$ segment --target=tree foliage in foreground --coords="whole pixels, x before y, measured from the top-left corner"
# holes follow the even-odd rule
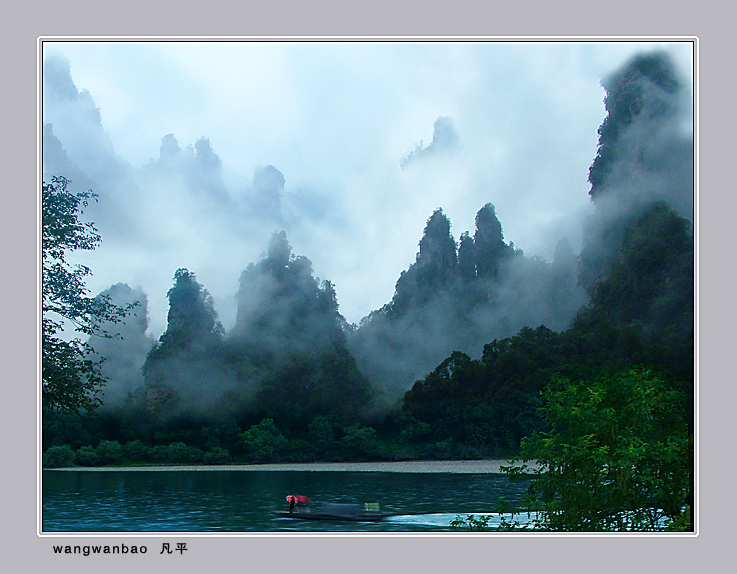
[[[87,336],[94,335],[109,337],[99,326],[104,323],[118,323],[130,309],[114,305],[108,297],[90,297],[84,278],[91,274],[91,269],[83,265],[69,263],[66,258],[69,253],[79,250],[94,250],[102,240],[93,223],[80,221],[83,209],[98,196],[90,191],[73,193],[68,190],[68,180],[62,177],[52,177],[51,182],[44,182],[42,188],[42,399],[44,408],[75,411],[79,409],[92,410],[100,404],[99,391],[106,380],[100,372],[100,359],[95,357],[92,346],[78,337],[63,337],[65,328],[71,326],[76,333]]]
[[[521,458],[526,462],[537,461],[539,466],[532,469],[534,479],[532,487],[540,515],[533,523],[535,529],[557,531],[660,531],[675,520],[690,530],[690,524],[682,524],[692,497],[690,480],[693,469],[693,436],[688,429],[688,401],[684,393],[668,385],[653,372],[643,369],[632,369],[618,374],[602,376],[592,381],[557,379],[544,390],[544,413],[551,430],[537,432],[522,440]],[[519,467],[506,467],[505,471],[513,476],[520,472]]]

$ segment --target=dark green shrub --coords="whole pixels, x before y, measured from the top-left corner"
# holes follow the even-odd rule
[[[193,446],[189,446],[188,451],[187,460],[184,462],[195,463],[202,463],[204,456],[204,452],[201,448]]]
[[[424,450],[425,457],[432,459],[448,459],[452,458],[453,450],[453,442],[451,438],[446,439],[427,446]]]
[[[230,463],[232,459],[231,454],[229,450],[222,447],[217,446],[208,452],[204,453],[203,458],[203,462],[206,464],[225,464]]]
[[[369,426],[363,426],[359,424],[355,424],[344,429],[345,434],[340,441],[343,450],[351,458],[373,457],[377,455],[379,449],[376,437],[376,430]]]
[[[305,462],[317,460],[330,460],[329,456],[315,456],[314,449],[312,443],[308,439],[302,438],[293,438],[288,441],[286,452],[284,452],[284,460],[291,462]]]
[[[186,463],[199,462],[203,459],[203,454],[202,450],[196,447],[191,447],[182,442],[170,443],[166,448],[166,458],[167,462],[178,463]]]
[[[99,464],[104,465],[112,465],[119,464],[123,457],[123,448],[117,440],[112,441],[102,440],[95,449],[98,457]]]
[[[483,458],[483,452],[477,447],[462,443],[457,445],[453,453],[455,459],[455,457],[465,460],[477,460]]]
[[[423,441],[428,439],[431,434],[431,427],[429,424],[419,420],[413,419],[400,430],[400,438],[403,444],[408,444]]]
[[[266,418],[257,424],[252,426],[246,431],[241,434],[239,444],[242,448],[247,460],[255,462],[273,462],[281,460],[284,453],[288,450],[289,442],[276,425],[273,419]]]
[[[99,457],[95,448],[90,445],[85,446],[81,447],[76,451],[76,461],[78,465],[85,466],[95,466],[99,465]]]
[[[151,460],[154,462],[166,462],[168,458],[168,446],[160,445],[155,445],[151,450]]]
[[[124,459],[130,462],[146,462],[151,460],[151,447],[147,445],[140,440],[136,439],[128,442],[122,447],[123,455]]]
[[[54,468],[68,467],[73,466],[75,458],[75,453],[69,445],[51,446],[43,455],[43,467]]]
[[[334,433],[333,425],[331,421],[328,417],[322,415],[318,415],[314,417],[309,426],[308,438],[311,443],[314,455],[319,458],[327,458],[335,448],[336,444]]]

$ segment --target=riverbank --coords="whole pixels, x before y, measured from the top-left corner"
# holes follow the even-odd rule
[[[475,473],[488,474],[496,474],[501,473],[501,466],[510,466],[510,460],[459,460],[457,461],[408,461],[386,462],[333,462],[253,464],[197,465],[145,466],[109,467],[78,467],[53,469],[61,471],[242,471],[306,471],[323,472],[327,471],[346,472],[384,472],[407,473],[444,473],[467,474]]]

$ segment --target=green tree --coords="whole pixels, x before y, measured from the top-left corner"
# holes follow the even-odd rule
[[[316,415],[312,420],[309,426],[308,437],[312,445],[313,451],[316,456],[322,458],[327,458],[334,449],[336,444],[334,433],[333,424],[329,417],[322,415]]]
[[[358,458],[373,457],[377,455],[379,451],[379,446],[377,442],[376,433],[375,429],[369,426],[364,426],[360,424],[354,424],[344,429],[345,435],[341,438],[340,442],[347,455],[351,458]]]
[[[231,454],[229,450],[223,447],[216,446],[210,451],[204,453],[203,458],[203,462],[206,464],[225,464],[230,463],[232,459]]]
[[[272,418],[265,418],[257,424],[252,426],[240,435],[240,445],[246,456],[249,461],[258,462],[274,462],[279,461],[288,448],[289,444],[288,440],[277,426]]]
[[[330,415],[340,422],[352,421],[362,414],[373,397],[369,383],[361,374],[354,359],[345,348],[335,348],[312,354],[304,353],[293,353],[284,358],[277,366],[267,373],[258,390],[255,401],[258,407],[266,410],[287,433],[297,428],[306,427],[316,415]]]
[[[664,529],[667,523],[681,516],[687,507],[693,466],[693,435],[688,432],[688,411],[685,393],[677,390],[649,370],[633,369],[613,375],[604,375],[592,381],[557,379],[544,390],[544,410],[550,431],[536,432],[522,441],[522,459],[526,462],[535,460],[533,488],[541,512],[535,528],[556,531],[643,531]],[[520,471],[508,466],[506,470],[513,476]]]
[[[120,463],[123,457],[123,448],[117,440],[112,441],[108,440],[101,440],[96,449],[96,453],[101,464],[106,465],[112,465]]]
[[[681,217],[665,203],[655,203],[640,215],[622,223],[622,236],[621,249],[616,262],[592,290],[591,304],[580,310],[569,332],[571,340],[587,358],[610,364],[657,364],[677,373],[680,380],[693,382],[694,280],[694,240],[692,223]]]
[[[85,466],[98,466],[100,462],[99,457],[96,450],[93,446],[89,445],[85,445],[76,450],[76,461],[78,465]]]
[[[57,468],[74,466],[75,454],[72,448],[68,445],[61,445],[59,446],[53,446],[43,453],[43,468]]]
[[[95,409],[101,402],[99,393],[106,380],[100,371],[101,358],[95,356],[93,347],[79,336],[69,337],[70,332],[87,337],[91,335],[110,337],[100,326],[106,323],[117,323],[124,318],[133,306],[121,307],[113,304],[109,297],[91,297],[84,280],[92,272],[88,266],[67,262],[67,256],[74,251],[93,250],[99,245],[101,238],[93,223],[81,221],[80,217],[90,201],[96,201],[98,196],[90,191],[73,193],[68,190],[68,179],[54,176],[50,182],[43,182],[42,193],[42,400],[44,409],[75,411]]]
[[[123,452],[122,453],[124,459],[130,462],[145,462],[149,460],[151,453],[151,447],[144,443],[139,439],[135,439],[124,444],[122,448]]]

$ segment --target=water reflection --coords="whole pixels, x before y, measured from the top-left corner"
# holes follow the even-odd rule
[[[450,474],[361,472],[282,471],[136,471],[104,472],[44,471],[42,482],[42,523],[44,532],[258,532],[303,531],[320,532],[447,531],[451,520],[460,514],[493,512],[500,496],[514,504],[519,502],[527,488],[525,483],[511,484],[505,476],[488,474]],[[288,509],[285,499],[286,494],[305,494],[315,501],[357,504],[379,501],[382,510],[400,515],[377,523],[305,521],[278,517],[275,511]]]

